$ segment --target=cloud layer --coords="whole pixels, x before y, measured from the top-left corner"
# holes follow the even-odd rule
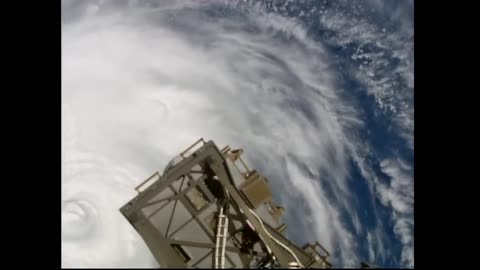
[[[354,231],[345,224],[345,217],[356,217],[357,208],[352,201],[350,158],[357,157],[357,163],[368,180],[377,178],[370,164],[360,160],[366,154],[354,132],[364,127],[364,120],[337,85],[328,52],[317,42],[312,40],[298,21],[265,11],[258,4],[242,10],[231,4],[213,2],[163,2],[153,8],[131,2],[120,7],[102,2],[90,2],[85,6],[79,7],[65,1],[61,9],[65,9],[62,27],[62,103],[63,109],[62,156],[62,265],[66,267],[147,267],[156,265],[140,238],[118,212],[118,208],[134,196],[133,187],[156,170],[162,170],[168,160],[200,137],[213,140],[221,147],[226,144],[246,149],[246,160],[269,178],[276,197],[287,209],[288,232],[299,244],[314,240],[310,232],[333,253],[334,262],[346,266],[356,265],[358,260],[356,235],[361,231],[367,236],[372,260],[382,251],[382,237],[378,228],[367,229],[357,219]],[[372,197],[378,195],[396,216],[395,231],[407,247],[414,244],[410,231],[414,221],[410,218],[414,192],[403,192],[410,179],[409,168],[399,160],[384,160],[382,170],[393,179],[389,186],[382,187],[372,180],[370,184]],[[402,254],[403,260],[413,260],[413,256],[407,249]]]

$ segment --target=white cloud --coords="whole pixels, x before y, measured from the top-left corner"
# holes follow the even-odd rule
[[[357,47],[351,59],[358,63],[351,70],[357,80],[363,83],[368,94],[373,96],[377,104],[382,111],[391,112],[394,116],[393,121],[403,133],[399,134],[407,141],[409,147],[413,150],[413,67],[413,17],[408,13],[414,11],[412,6],[394,9],[391,20],[397,21],[401,26],[401,31],[393,32],[386,31],[382,28],[363,19],[347,17],[337,13],[330,13],[320,16],[320,20],[323,26],[330,30],[336,31],[330,42],[340,46],[353,45]],[[370,1],[370,4],[380,10],[387,9],[387,5],[381,4],[376,1]],[[394,60],[398,61],[398,65],[391,71],[387,67]],[[373,46],[377,48],[373,51],[365,48]]]
[[[379,194],[384,204],[390,204],[394,211],[392,214],[392,218],[394,222],[394,232],[403,244],[402,258],[402,264],[409,266],[414,265],[413,248],[414,239],[413,238],[413,228],[414,224],[413,219],[413,205],[414,201],[413,180],[413,176],[412,169],[400,159],[392,160],[388,159],[381,162],[382,171],[392,179],[388,186],[380,185],[378,189]]]
[[[381,171],[390,178],[388,183],[383,182],[367,162],[372,156],[369,145],[357,145],[351,147],[364,147],[364,152],[353,151],[352,156],[356,163],[363,177],[370,180],[368,184],[371,194],[376,194],[381,203],[392,210],[390,217],[394,224],[393,231],[402,244],[401,263],[404,267],[409,267],[414,264],[413,245],[414,247],[413,231],[414,221],[413,217],[414,189],[413,168],[404,161],[399,158],[391,159],[386,159],[380,162]],[[373,263],[377,258],[383,260],[392,253],[385,245],[384,224],[381,220],[377,220],[378,224],[376,228],[372,231],[367,232],[367,241],[369,244],[369,258]]]
[[[384,206],[392,207],[391,218],[394,223],[393,231],[402,244],[401,263],[403,266],[408,267],[414,264],[413,245],[414,247],[413,230],[414,222],[413,217],[414,189],[413,168],[400,159],[386,159],[380,162],[381,171],[390,178],[388,184],[383,182],[379,178],[365,161],[368,155],[358,156],[358,153],[354,153],[353,157],[365,178],[372,180],[368,183],[372,194],[376,194]],[[374,231],[375,239],[369,231],[367,234],[367,240],[370,246],[374,245],[378,246],[376,250],[382,259],[387,255],[384,245],[384,236],[382,233],[383,222],[379,221],[380,225]],[[373,254],[373,250],[368,253]]]
[[[133,196],[133,187],[156,170],[162,170],[167,161],[200,137],[214,140],[220,147],[227,144],[247,150],[247,159],[261,160],[252,166],[272,173],[271,184],[283,201],[288,213],[304,200],[312,214],[312,223],[299,220],[299,231],[313,231],[320,241],[331,248],[336,263],[343,265],[356,265],[355,242],[352,234],[341,221],[340,212],[355,214],[355,207],[350,199],[348,157],[353,154],[359,157],[363,151],[349,132],[363,125],[354,108],[340,98],[325,52],[319,44],[312,41],[297,22],[271,14],[266,16],[259,8],[248,16],[234,21],[222,19],[201,18],[194,8],[198,3],[180,1],[159,7],[150,13],[131,4],[128,11],[112,9],[107,13],[99,3],[95,12],[62,25],[62,103],[65,108],[63,120],[65,125],[70,125],[69,131],[62,131],[64,172],[62,196],[62,266],[146,267],[155,265],[143,242],[117,210]],[[402,198],[395,193],[399,187],[395,186],[393,191],[385,187],[383,198],[397,209],[403,210]],[[378,229],[371,238],[369,249],[375,247],[374,255],[383,256],[383,241]],[[291,42],[281,44],[274,36],[278,34],[291,37]],[[329,178],[332,194],[327,194],[321,184]],[[405,224],[400,222],[396,230],[404,236]],[[395,168],[386,164],[385,171],[396,174]],[[369,174],[368,163],[361,166],[365,175]],[[355,220],[355,230],[362,231],[362,225]],[[250,25],[258,27],[248,33],[244,28]],[[191,9],[181,9],[188,4]],[[402,179],[396,185],[403,185]]]

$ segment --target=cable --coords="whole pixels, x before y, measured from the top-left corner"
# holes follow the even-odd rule
[[[298,265],[300,268],[304,268],[304,267],[294,252],[278,240],[271,235],[264,226],[262,221],[255,212],[251,209],[249,209],[249,210],[256,218],[260,223],[262,228],[269,237],[279,245],[282,247],[292,255],[298,264]]]

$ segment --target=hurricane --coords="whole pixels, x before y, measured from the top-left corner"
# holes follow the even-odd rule
[[[200,138],[214,141],[220,147],[243,148],[245,161],[268,178],[275,200],[286,209],[284,220],[288,225],[287,236],[298,244],[317,240],[331,252],[333,264],[339,267],[355,267],[363,260],[387,267],[409,267],[413,265],[413,201],[413,3],[409,1],[252,1],[65,1],[62,5],[62,267],[130,267],[149,268],[158,266],[142,239],[118,210],[136,194],[133,188],[156,171],[162,171],[170,160]]]

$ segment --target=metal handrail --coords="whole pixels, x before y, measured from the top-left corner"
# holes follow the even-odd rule
[[[180,156],[185,159],[187,157],[183,155],[186,153],[198,144],[198,143],[203,142],[204,146],[206,144],[203,138],[201,138],[193,144],[181,153]]]
[[[135,186],[135,189],[138,193],[142,193],[138,190],[149,181],[155,176],[156,176],[157,174],[160,179],[160,174],[157,172],[156,172],[148,178],[137,186],[136,188]]]

